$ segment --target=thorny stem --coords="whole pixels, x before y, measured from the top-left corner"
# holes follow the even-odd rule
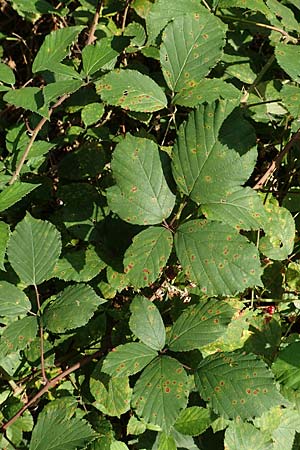
[[[70,374],[80,368],[84,366],[94,359],[96,359],[104,353],[102,351],[98,351],[93,354],[83,357],[82,359],[72,366],[65,370],[50,381],[48,380],[46,385],[39,391],[35,394],[33,398],[28,402],[8,421],[1,426],[0,431],[5,432],[9,426],[10,426],[31,406],[41,397],[52,388],[56,386],[59,382],[65,378]]]
[[[275,171],[275,170],[279,168],[282,161],[284,157],[290,150],[293,146],[296,141],[300,141],[300,130],[298,130],[292,137],[285,147],[283,148],[272,162],[267,170],[264,174],[258,181],[253,188],[257,190],[262,188],[266,183],[270,177]]]
[[[96,11],[93,18],[89,31],[88,36],[86,42],[86,46],[92,44],[95,39],[95,32],[99,19],[103,3],[103,1],[102,0],[98,0]]]
[[[42,319],[40,316],[39,320],[39,324],[40,344],[40,352],[41,366],[42,378],[45,385],[48,383],[48,379],[46,375],[45,369],[44,354],[44,340],[43,342],[44,336],[44,332]],[[39,312],[41,307],[40,302],[40,297],[38,289],[36,285],[34,284],[35,293],[36,295],[36,299],[38,310]]]
[[[275,26],[270,25],[245,19],[239,18],[235,16],[231,16],[220,14],[219,16],[220,18],[239,22],[244,23],[263,28],[272,30],[279,33],[285,38],[285,42],[293,42],[291,43],[296,44],[298,43],[298,39],[293,37],[290,35],[284,30]]]

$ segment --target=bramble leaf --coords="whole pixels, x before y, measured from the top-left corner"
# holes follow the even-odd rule
[[[143,225],[160,223],[170,215],[175,203],[175,198],[168,186],[163,173],[159,152],[157,146],[153,141],[141,138],[134,137],[128,134],[124,140],[119,143],[114,151],[111,166],[117,185],[112,187],[107,190],[107,197],[110,208],[115,212],[124,220],[131,223]]]
[[[9,225],[4,222],[0,221],[0,270],[5,270],[4,264],[6,249],[10,234],[10,230]]]
[[[33,184],[21,182],[16,181],[15,183],[9,186],[5,187],[3,191],[0,194],[0,210],[1,212],[12,206],[19,201],[25,196],[35,189],[41,185],[39,184]]]
[[[0,353],[1,357],[18,351],[26,348],[29,343],[33,341],[36,336],[37,330],[37,321],[36,317],[24,317],[20,319],[7,325],[3,332],[1,336],[0,343]]]
[[[136,288],[147,286],[154,282],[161,273],[166,264],[172,250],[173,240],[172,233],[168,230],[162,227],[149,227],[134,237],[133,242],[127,250],[124,259],[124,270],[131,284]]]
[[[0,281],[0,316],[22,316],[29,312],[31,308],[31,304],[28,298],[24,292],[14,285],[5,281]]]
[[[238,422],[234,422],[230,424],[225,433],[225,439],[224,444],[228,450],[247,450],[251,448],[258,450],[272,450],[274,447],[270,435],[266,432],[264,433],[260,430],[250,423]]]
[[[130,409],[130,401],[132,394],[132,390],[129,385],[129,380],[127,376],[110,378],[105,374],[99,373],[97,367],[96,367],[90,381],[90,389],[95,401],[93,405],[102,412],[110,416],[115,416],[119,417]]]

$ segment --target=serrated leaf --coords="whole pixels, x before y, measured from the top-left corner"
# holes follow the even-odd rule
[[[102,371],[112,376],[117,377],[127,376],[132,375],[142,370],[146,366],[157,356],[157,352],[142,343],[133,342],[121,345],[115,348],[108,354],[103,363]]]
[[[5,187],[3,191],[0,194],[0,212],[1,212],[12,206],[19,201],[25,196],[35,189],[41,185],[39,184],[33,184],[16,181],[15,183],[9,186]]]
[[[189,279],[198,284],[200,289],[207,295],[232,295],[254,285],[261,286],[261,279],[262,269],[260,265],[258,251],[254,244],[249,242],[246,238],[238,233],[238,231],[227,225],[222,223],[197,220],[192,220],[181,225],[177,230],[175,237],[175,244],[176,252],[186,274]]]
[[[117,185],[107,190],[107,197],[109,205],[113,211],[117,213],[121,218],[127,222],[143,225],[160,223],[170,215],[175,203],[175,198],[168,186],[163,173],[159,152],[157,146],[153,141],[146,139],[134,137],[129,134],[127,134],[124,140],[119,143],[114,151],[111,166]]]
[[[133,300],[130,306],[131,314],[129,325],[132,332],[147,346],[154,350],[162,350],[165,344],[166,337],[164,324],[158,309],[157,308],[154,303],[142,296],[136,296]]]
[[[187,408],[183,410],[173,426],[179,432],[185,435],[196,436],[201,434],[210,426],[212,422],[211,413],[208,409],[201,407],[196,406],[192,406]]]
[[[298,119],[300,115],[300,91],[299,87],[287,84],[285,84],[281,90],[280,92],[284,106],[287,108],[290,113],[294,118],[294,119]]]
[[[187,351],[200,348],[214,341],[227,331],[227,327],[235,311],[229,304],[223,301],[211,299],[203,303],[186,308],[173,325],[170,334],[168,346],[172,351]]]
[[[230,424],[225,433],[225,439],[224,444],[227,450],[248,450],[252,449],[259,450],[272,450],[273,446],[272,441],[269,434],[261,431],[256,428],[250,423],[239,422],[235,422]]]
[[[163,432],[159,434],[158,445],[158,450],[176,450],[177,448],[175,440],[173,436]]]
[[[81,284],[69,286],[56,296],[56,298],[52,302],[48,304],[43,312],[43,322],[45,327],[50,331],[54,333],[61,333],[85,325],[99,306],[105,302],[105,300],[100,298],[89,285]]]
[[[188,378],[181,364],[176,360],[167,356],[161,356],[152,361],[145,369],[135,385],[133,394],[132,405],[139,417],[143,419],[148,423],[159,425],[168,434],[170,429],[177,419],[181,410],[187,405],[188,391]]]
[[[8,65],[1,62],[0,63],[0,81],[4,83],[13,85],[15,82],[15,76],[13,71]]]
[[[22,281],[30,285],[38,285],[47,279],[52,275],[53,269],[59,257],[61,250],[61,241],[60,234],[51,222],[38,220],[27,214],[23,220],[18,223],[10,238],[8,245],[8,259],[13,268]]]
[[[25,88],[11,90],[4,95],[3,99],[7,102],[21,108],[35,112],[47,117],[49,111],[44,106],[44,100],[41,88],[33,87],[23,87]]]
[[[129,385],[129,381],[128,377],[108,378],[107,374],[97,373],[97,378],[91,378],[90,383],[90,389],[95,401],[93,405],[102,412],[110,416],[115,416],[119,417],[130,409],[130,401],[132,394],[132,390]]]
[[[234,109],[234,103],[226,101],[221,101],[206,105],[201,105],[189,115],[188,121],[180,126],[173,153],[172,169],[175,180],[180,190],[197,203],[203,205],[203,210],[209,218],[224,221],[240,229],[260,228],[263,221],[264,211],[262,202],[255,192],[250,189],[241,187],[251,175],[255,165],[256,153],[248,152],[241,156],[238,152],[228,147],[227,143],[232,142],[232,136],[228,137],[228,133],[223,131],[221,127],[225,120]],[[239,131],[239,124],[235,122],[235,129]],[[238,131],[234,142],[238,141]],[[245,120],[240,118],[241,122]]]
[[[281,404],[285,404],[285,401],[277,389],[271,372],[263,361],[251,354],[246,354],[235,352],[230,353],[217,353],[204,359],[199,365],[195,377],[196,385],[202,398],[210,403],[214,411],[222,415],[226,418],[234,418],[239,416],[243,419],[249,419],[254,416],[258,416],[267,411],[272,407]]]
[[[199,13],[203,17],[208,19],[210,16],[209,12],[196,0],[174,0],[171,2],[168,0],[158,0],[152,4],[149,13],[146,17],[147,30],[148,34],[148,40],[152,43],[167,24],[167,23],[176,18],[185,14]]]
[[[275,48],[275,55],[278,63],[281,68],[290,76],[292,80],[298,83],[300,82],[300,49],[298,45],[286,44],[282,43],[278,43]]]
[[[66,417],[64,409],[52,408],[40,413],[38,417],[37,423],[33,430],[29,448],[29,450],[61,450],[62,448],[65,450],[75,450],[79,448],[83,448],[97,436],[89,424],[84,420],[77,418],[72,418]]]
[[[56,100],[60,97],[65,94],[70,94],[75,92],[80,89],[83,84],[82,80],[75,80],[63,80],[54,82],[47,85],[43,88],[43,92],[45,103],[49,108],[50,103]]]
[[[160,48],[160,61],[164,77],[170,89],[174,92],[179,92],[183,89],[188,89],[192,90],[209,72],[216,63],[221,59],[225,36],[226,29],[224,25],[218,18],[211,14],[203,14],[195,13],[180,16],[171,21],[164,30],[162,37],[162,44]]]
[[[86,248],[75,248],[64,253],[62,257],[57,262],[54,267],[52,276],[67,281],[87,282],[94,278],[97,275],[106,267],[106,263],[101,260],[96,250],[93,246],[89,246]]]
[[[4,222],[0,221],[0,268],[1,270],[5,270],[4,263],[7,245],[10,233],[10,229],[9,225]]]
[[[101,78],[96,84],[96,89],[97,93],[100,93],[102,100],[111,105],[119,106],[126,110],[141,112],[153,112],[165,108],[167,105],[167,100],[163,91],[157,83],[148,76],[137,71],[128,69],[124,70],[116,69]]]
[[[300,371],[299,362],[300,342],[295,342],[288,345],[284,348],[280,350],[276,359],[272,366],[272,371],[275,375],[276,379],[284,386],[296,390],[300,388]]]
[[[279,206],[277,200],[272,197],[265,205],[267,220],[266,224],[264,228],[266,235],[260,239],[260,243],[259,248],[262,253],[268,257],[275,260],[282,260],[287,258],[289,254],[291,254],[293,250],[295,237],[295,222],[290,212],[285,208]]]
[[[129,420],[127,426],[127,434],[135,435],[139,435],[145,432],[146,430],[146,425],[142,422],[137,419],[134,415],[132,415]]]
[[[173,240],[172,233],[168,230],[162,227],[150,227],[135,236],[132,243],[125,253],[124,262],[124,271],[127,275],[131,284],[136,288],[140,288],[151,284],[158,278],[167,262],[171,252],[173,244]]]
[[[107,68],[108,65],[114,62],[125,47],[128,43],[128,39],[123,37],[117,36],[111,37],[104,37],[97,41],[95,45],[89,45],[84,47],[82,51],[83,74],[87,77],[92,75],[99,70]]]
[[[75,41],[79,33],[82,31],[83,27],[79,26],[69,26],[54,31],[47,35],[36,56],[33,62],[32,69],[33,73],[34,73],[46,70],[52,70],[53,66],[54,65],[60,62],[67,56],[69,49],[70,45]]]
[[[14,285],[5,281],[0,281],[0,316],[21,316],[26,314],[31,308],[31,304],[26,294]]]
[[[8,355],[9,353],[13,353],[25,349],[28,344],[33,341],[36,336],[37,330],[37,319],[34,317],[25,317],[7,325],[2,334],[0,340],[0,353],[1,357]]]
[[[87,105],[82,109],[81,116],[84,123],[85,127],[87,127],[99,121],[103,115],[105,110],[104,105],[103,103],[90,103]]]

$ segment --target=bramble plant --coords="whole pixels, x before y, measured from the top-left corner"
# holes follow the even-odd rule
[[[0,388],[1,448],[39,450],[140,450],[210,450],[296,450],[300,448],[300,325],[300,236],[300,2],[293,0],[1,0],[0,39],[1,148],[0,173]]]

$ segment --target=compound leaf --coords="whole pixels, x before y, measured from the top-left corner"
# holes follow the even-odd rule
[[[112,350],[108,355],[103,362],[102,371],[112,376],[119,377],[132,375],[142,370],[146,366],[157,356],[157,352],[142,343],[134,342],[120,345]]]
[[[28,298],[24,292],[14,285],[5,281],[0,281],[0,316],[21,316],[26,314],[31,308],[31,304]]]
[[[243,419],[249,419],[255,416],[259,416],[270,409],[272,407],[286,402],[277,389],[271,372],[263,361],[259,359],[254,355],[235,352],[229,353],[217,353],[207,357],[200,362],[195,377],[196,385],[202,398],[210,403],[214,411],[228,418],[234,418],[239,416]]]
[[[111,166],[117,185],[112,187],[107,190],[107,197],[110,208],[115,212],[124,220],[131,223],[143,225],[160,223],[170,215],[175,203],[175,198],[168,186],[163,173],[159,152],[157,146],[153,141],[141,138],[134,137],[128,134],[123,141],[118,144],[113,154]]]
[[[61,241],[60,234],[51,222],[38,220],[27,214],[23,220],[18,223],[10,238],[8,245],[8,258],[10,263],[17,274],[23,282],[29,285],[38,285],[47,279],[52,275],[53,269],[59,257],[61,250]]]
[[[149,227],[134,237],[133,242],[127,250],[124,259],[124,271],[127,275],[132,285],[136,288],[147,286],[154,282],[161,273],[166,264],[172,250],[173,240],[172,233],[164,227]]]
[[[192,91],[209,72],[212,67],[221,59],[226,30],[224,24],[212,14],[203,14],[196,13],[179,16],[168,24],[163,33],[162,44],[160,50],[160,59],[163,72],[166,81],[170,89],[174,92],[179,92],[184,89],[188,89]],[[181,96],[177,96],[178,102]]]
[[[258,251],[254,244],[249,242],[246,238],[238,233],[238,231],[227,225],[222,223],[197,220],[192,220],[181,225],[178,229],[175,235],[175,246],[178,257],[188,278],[192,281],[198,284],[203,293],[210,295],[232,295],[254,285],[261,286],[261,279],[262,269],[260,265]]]
[[[129,325],[132,332],[147,346],[154,350],[160,350],[164,347],[166,338],[165,329],[160,313],[154,303],[142,296],[136,296],[133,300],[130,306],[131,312],[132,313],[130,318]]]
[[[167,356],[161,356],[152,361],[145,369],[135,385],[133,393],[132,405],[139,417],[143,419],[148,423],[158,425],[168,434],[170,429],[177,419],[181,410],[187,405],[188,389],[188,378],[181,364],[176,360]]]
[[[92,316],[95,311],[105,300],[101,299],[90,286],[80,283],[82,284],[73,285],[69,286],[63,291],[50,303],[46,307],[43,313],[43,323],[48,330],[54,333],[62,333],[68,330],[76,328],[85,325]]]
[[[97,436],[89,424],[85,420],[77,418],[71,418],[67,417],[64,408],[53,408],[53,407],[41,412],[38,418],[37,424],[33,430],[29,448],[29,450],[60,450],[64,447],[64,450],[75,450],[79,448],[83,448]]]
[[[175,322],[171,330],[168,347],[173,351],[187,351],[202,347],[218,339],[222,334],[226,332],[227,326],[229,324],[234,313],[234,310],[227,302],[211,299],[203,303],[186,308],[184,311]]]
[[[153,112],[165,108],[167,105],[167,100],[163,91],[157,83],[148,76],[141,73],[135,70],[124,70],[116,69],[101,78],[99,82],[96,83],[96,89],[98,93],[100,93],[102,100],[111,105],[119,106],[126,110],[141,112]]]

